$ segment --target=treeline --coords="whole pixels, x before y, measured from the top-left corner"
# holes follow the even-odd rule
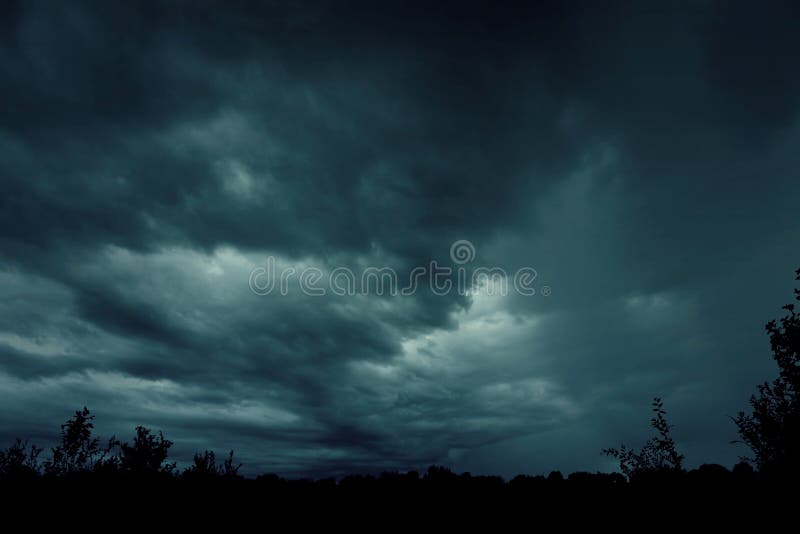
[[[192,465],[181,472],[176,463],[168,461],[168,453],[174,442],[164,438],[161,432],[155,433],[143,426],[137,426],[132,442],[122,442],[113,436],[101,445],[101,440],[93,435],[95,416],[86,407],[75,412],[74,416],[61,426],[61,443],[53,448],[50,457],[43,460],[39,457],[44,450],[18,438],[12,446],[0,452],[0,480],[33,480],[41,477],[46,479],[67,478],[77,479],[123,477],[154,479],[192,479],[241,478],[238,472],[242,464],[234,464],[233,451],[222,462],[218,462],[215,453],[207,450],[202,453],[195,454]]]
[[[12,445],[0,453],[0,482],[75,481],[198,482],[224,481],[293,493],[369,493],[373,491],[434,490],[456,491],[547,493],[576,490],[619,490],[631,485],[672,485],[684,483],[703,486],[748,486],[760,480],[760,475],[748,462],[740,462],[731,471],[720,465],[704,465],[697,469],[686,471],[680,465],[681,456],[675,452],[660,400],[655,400],[653,426],[662,433],[647,443],[641,452],[623,448],[603,451],[619,457],[622,473],[600,473],[578,472],[565,476],[556,470],[547,476],[518,475],[509,481],[497,476],[474,476],[469,473],[457,474],[442,466],[431,466],[424,472],[385,472],[379,475],[351,475],[338,480],[333,478],[288,480],[271,473],[248,479],[240,475],[241,464],[235,461],[233,450],[220,462],[213,450],[195,454],[191,465],[181,471],[167,456],[174,442],[142,426],[136,427],[132,442],[123,442],[113,437],[104,442],[93,434],[95,416],[85,407],[61,426],[61,443],[52,449],[48,458],[42,459],[42,449],[19,439]]]
[[[61,426],[61,440],[46,459],[41,458],[43,450],[20,439],[0,453],[0,482],[6,483],[51,481],[60,484],[64,481],[165,481],[183,483],[225,482],[238,488],[258,486],[276,494],[341,495],[355,494],[372,497],[389,492],[406,492],[434,496],[444,491],[449,498],[463,494],[511,495],[522,494],[556,495],[560,492],[590,492],[610,495],[623,491],[636,496],[638,488],[666,488],[704,491],[709,488],[734,493],[743,489],[764,487],[777,481],[795,483],[800,475],[800,317],[790,303],[785,316],[766,325],[773,356],[779,371],[775,380],[761,384],[750,400],[751,413],[740,412],[734,419],[743,443],[753,452],[731,470],[713,463],[688,471],[683,467],[684,456],[677,449],[661,398],[654,399],[651,425],[656,433],[638,450],[623,445],[601,451],[618,460],[620,473],[572,473],[566,477],[554,471],[548,477],[520,475],[507,482],[499,477],[456,474],[444,467],[432,466],[423,474],[413,471],[405,473],[389,472],[377,476],[353,475],[341,479],[287,480],[275,475],[262,475],[255,478],[244,478],[232,451],[220,462],[212,450],[195,454],[191,465],[181,471],[167,456],[173,443],[161,434],[139,425],[131,442],[123,442],[113,437],[104,442],[94,436],[94,415],[85,407]],[[800,290],[794,289],[795,299],[800,301]],[[799,268],[795,279],[800,280]]]
[[[469,473],[457,474],[442,466],[431,466],[424,472],[385,472],[379,475],[351,475],[338,480],[333,478],[314,480],[288,480],[271,473],[247,480],[239,472],[242,464],[235,462],[233,450],[220,462],[213,450],[195,454],[191,465],[183,470],[178,469],[176,462],[169,461],[168,454],[173,442],[145,427],[137,426],[131,442],[123,442],[113,437],[104,442],[93,434],[95,416],[85,407],[61,426],[61,443],[52,449],[48,458],[42,459],[42,449],[19,439],[11,446],[0,452],[0,480],[6,481],[118,479],[192,481],[226,480],[254,483],[275,488],[329,491],[336,488],[343,492],[365,490],[371,488],[410,488],[422,486],[454,489],[458,487],[498,490],[502,488],[531,490],[569,488],[611,489],[623,487],[630,483],[697,481],[712,483],[752,483],[759,475],[748,463],[742,462],[731,471],[720,465],[705,465],[690,472],[655,460],[661,451],[640,458],[632,450],[622,455],[623,473],[598,473],[578,472],[565,476],[556,470],[547,476],[520,475],[508,481],[496,476],[474,476]],[[657,399],[658,421],[663,421],[664,413]]]

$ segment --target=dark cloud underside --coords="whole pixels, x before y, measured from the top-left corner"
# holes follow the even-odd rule
[[[622,440],[636,444],[646,430],[648,398],[663,395],[689,460],[731,462],[744,452],[728,443],[735,433],[727,417],[743,407],[754,385],[772,374],[762,326],[789,297],[799,234],[797,218],[800,71],[796,68],[798,10],[792,3],[712,2],[536,2],[524,7],[491,3],[73,2],[12,2],[0,6],[0,385],[4,400],[1,439],[21,434],[47,442],[71,411],[85,404],[97,412],[99,430],[125,436],[136,423],[164,429],[183,460],[200,448],[236,449],[250,472],[321,474],[417,467],[436,462],[485,473],[608,468],[599,451]],[[249,272],[272,254],[282,266],[389,266],[406,275],[414,266],[448,259],[449,246],[466,238],[477,247],[476,264],[514,269],[530,264],[553,289],[551,297],[439,297],[426,290],[408,297],[257,296],[248,289]]]

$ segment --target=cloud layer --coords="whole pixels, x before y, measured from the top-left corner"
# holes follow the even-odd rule
[[[732,462],[745,451],[729,444],[736,432],[728,417],[744,407],[755,384],[773,375],[763,325],[790,296],[800,228],[797,218],[800,73],[794,67],[798,13],[790,6],[692,2],[657,9],[639,4],[537,3],[525,9],[474,2],[438,7],[401,3],[261,4],[239,3],[5,3],[0,21],[0,185],[0,343],[1,439],[22,435],[49,444],[59,424],[84,403],[97,413],[100,432],[127,436],[138,423],[165,430],[181,460],[204,448],[235,449],[249,472],[315,475],[421,467],[437,461],[464,470],[504,473],[609,468],[602,447],[644,441],[650,397],[663,396],[690,462]],[[249,274],[272,256],[281,266],[358,269],[388,266],[404,274],[433,260],[448,263],[450,244],[459,239],[472,241],[478,252],[470,267],[535,268],[552,296],[435,295],[424,289],[410,296],[256,295],[248,287]]]

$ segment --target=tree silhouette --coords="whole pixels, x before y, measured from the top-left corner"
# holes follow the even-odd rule
[[[648,473],[671,471],[678,472],[682,470],[683,455],[677,452],[676,444],[670,434],[672,427],[667,421],[662,399],[655,397],[652,404],[652,410],[655,414],[651,421],[651,426],[657,431],[657,436],[650,438],[638,452],[624,445],[619,448],[608,448],[603,450],[604,454],[616,458],[619,462],[620,471],[629,479]]]
[[[73,417],[61,426],[61,444],[52,449],[52,458],[45,462],[45,472],[52,475],[61,475],[91,470],[96,460],[101,453],[98,439],[92,437],[94,414],[93,416],[85,405],[82,410],[76,411]]]
[[[165,439],[160,431],[156,436],[148,429],[142,426],[137,426],[133,444],[125,443],[121,445],[120,468],[125,472],[136,475],[172,475],[175,469],[176,463],[166,463],[169,448],[174,444],[170,441]]]
[[[750,459],[757,464],[760,470],[770,473],[797,473],[800,469],[800,317],[795,310],[794,303],[783,306],[789,313],[778,321],[772,319],[765,327],[770,337],[771,349],[780,374],[772,383],[766,382],[758,386],[758,395],[753,395],[750,400],[753,413],[747,414],[741,411],[735,419],[742,441],[750,447],[754,456]],[[800,289],[794,289],[795,299],[800,301]],[[800,269],[796,269],[796,280],[800,280]]]

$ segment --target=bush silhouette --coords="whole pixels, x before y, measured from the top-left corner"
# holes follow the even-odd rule
[[[136,434],[132,444],[125,443],[121,444],[120,465],[121,470],[126,473],[139,476],[149,476],[160,475],[173,476],[176,467],[176,463],[167,463],[168,451],[174,443],[164,438],[161,432],[156,435],[143,426],[136,426]]]
[[[241,463],[234,465],[234,451],[232,450],[222,464],[217,464],[215,452],[206,450],[203,454],[194,454],[193,465],[186,469],[183,474],[183,477],[189,479],[213,479],[218,477],[235,478],[241,478],[238,472],[241,467]]]
[[[38,457],[43,450],[31,444],[30,449],[27,442],[18,438],[14,444],[3,451],[0,451],[0,479],[10,479],[15,480],[33,478],[40,474],[40,468]]]
[[[651,425],[658,435],[647,441],[639,452],[624,445],[619,448],[608,448],[603,450],[604,454],[616,458],[619,462],[620,471],[629,479],[665,472],[678,472],[682,470],[683,455],[677,452],[676,445],[670,434],[672,427],[666,420],[666,412],[663,408],[663,401],[656,396],[652,404],[652,410],[655,414],[651,421]]]

